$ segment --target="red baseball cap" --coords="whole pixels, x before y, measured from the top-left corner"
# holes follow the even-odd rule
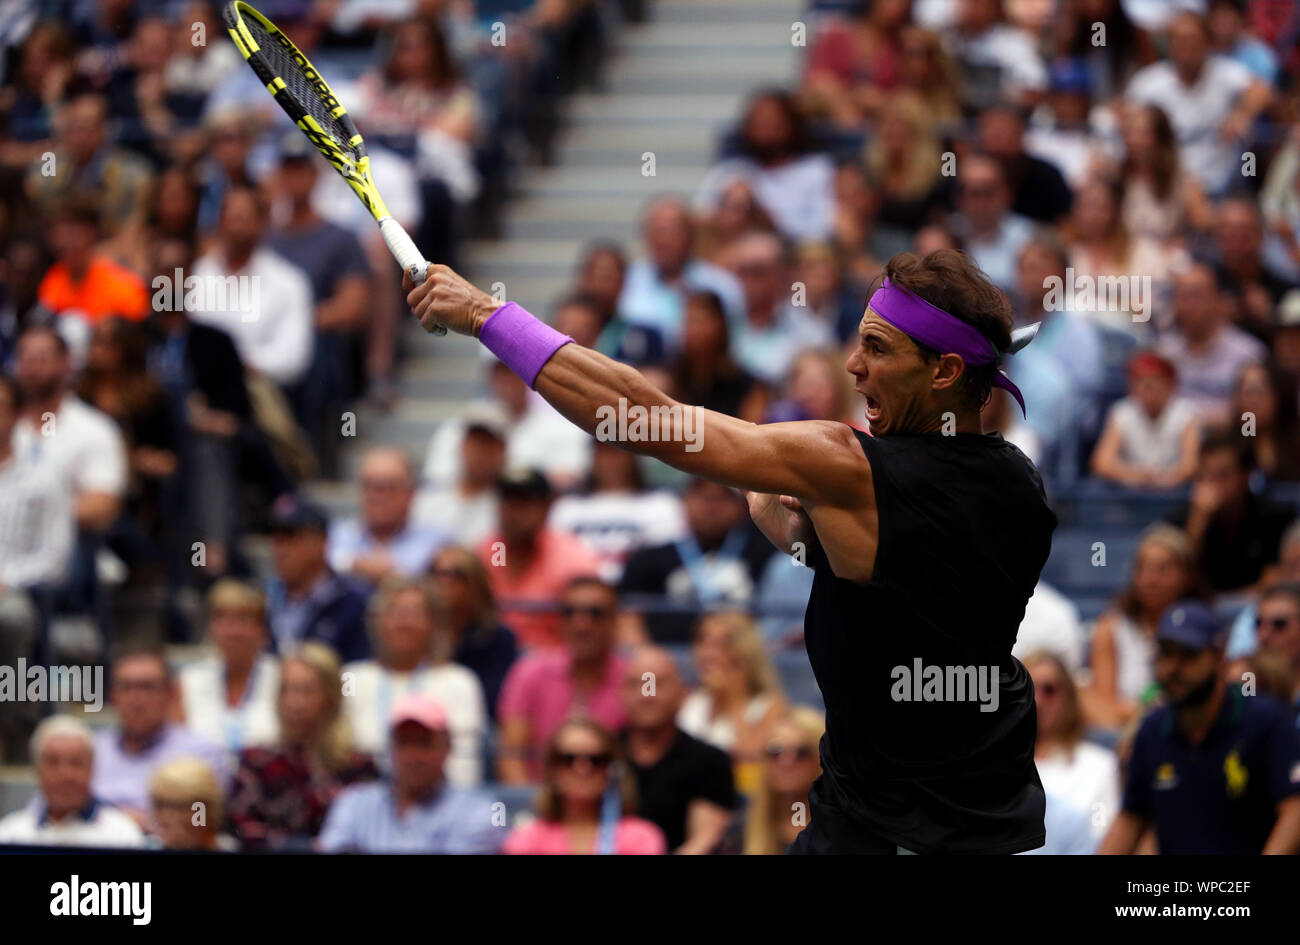
[[[432,731],[445,731],[449,728],[446,712],[439,702],[431,696],[420,693],[412,693],[400,698],[394,706],[390,714],[389,725],[390,731],[405,722],[412,721]]]

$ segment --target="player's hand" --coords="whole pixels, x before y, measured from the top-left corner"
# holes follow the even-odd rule
[[[487,319],[502,304],[444,265],[431,265],[423,284],[415,285],[408,274],[404,274],[403,287],[408,291],[407,302],[425,330],[432,332],[436,325],[443,325],[450,331],[476,337]]]

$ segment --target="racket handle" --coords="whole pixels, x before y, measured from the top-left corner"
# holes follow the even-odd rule
[[[393,217],[385,217],[379,221],[380,230],[390,251],[402,267],[403,271],[417,284],[422,283],[426,278],[430,264],[424,258],[403,227]],[[432,332],[435,335],[445,335],[447,330],[444,326],[436,324]]]

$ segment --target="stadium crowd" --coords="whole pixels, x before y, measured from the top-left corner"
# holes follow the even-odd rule
[[[0,12],[0,665],[105,665],[111,722],[66,706],[0,700],[2,760],[35,766],[36,797],[0,821],[0,843],[149,846],[184,849],[553,853],[779,853],[801,829],[824,721],[800,637],[811,572],[765,542],[736,491],[678,475],[574,429],[498,362],[485,367],[485,397],[437,429],[423,457],[370,441],[356,467],[356,515],[333,516],[308,496],[313,479],[342,476],[340,418],[360,400],[380,411],[396,402],[403,308],[396,268],[370,220],[242,64],[212,4],[161,0],[17,0]],[[1280,801],[1300,788],[1300,5],[1278,0],[817,0],[805,9],[802,72],[789,87],[755,91],[693,195],[663,194],[644,209],[641,247],[589,244],[550,317],[578,342],[635,365],[679,400],[760,422],[821,419],[866,426],[844,362],[872,284],[893,254],[955,247],[970,254],[1039,335],[1005,364],[1029,410],[995,390],[984,419],[1036,462],[1059,520],[1052,556],[1025,614],[1015,652],[1035,678],[1049,852],[1260,852]],[[612,0],[266,0],[258,5],[331,77],[366,138],[389,205],[431,260],[453,264],[466,233],[492,232],[514,167],[551,158],[564,95],[597,79],[612,32],[642,4]]]

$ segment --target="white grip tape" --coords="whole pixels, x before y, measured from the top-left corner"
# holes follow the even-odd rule
[[[393,217],[386,217],[379,221],[379,227],[388,247],[401,266],[404,273],[409,274],[415,283],[424,282],[429,264],[422,255],[403,227]],[[432,334],[441,335],[446,333],[446,327],[436,324]]]

